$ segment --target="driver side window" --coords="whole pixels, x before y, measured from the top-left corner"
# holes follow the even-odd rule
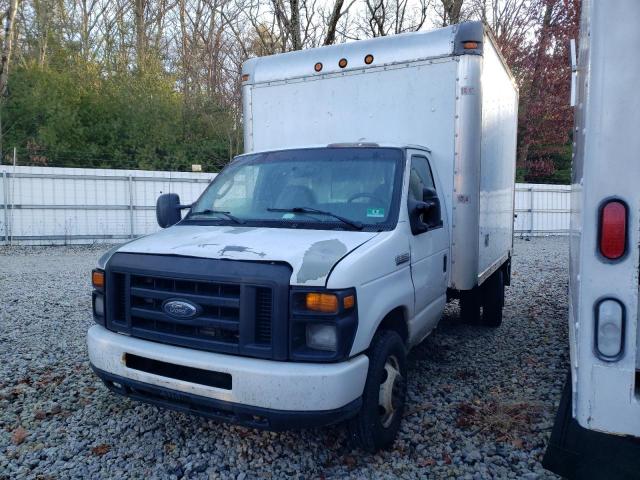
[[[419,201],[423,201],[423,192],[424,188],[431,188],[435,190],[435,185],[429,164],[426,157],[417,155],[413,155],[411,159],[411,163],[409,183],[409,198]]]

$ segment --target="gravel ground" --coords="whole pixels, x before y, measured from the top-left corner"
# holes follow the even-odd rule
[[[105,247],[0,248],[0,478],[132,477],[137,478],[228,478],[239,479],[296,477],[301,478],[553,478],[539,465],[553,421],[568,363],[566,323],[567,307],[567,240],[562,238],[540,238],[530,241],[516,240],[513,270],[513,286],[507,289],[504,325],[496,331],[458,324],[456,305],[450,305],[438,331],[410,353],[410,377],[407,414],[394,450],[370,456],[350,447],[341,427],[282,433],[256,431],[151,407],[111,394],[89,370],[85,345],[85,332],[91,324],[89,272]]]

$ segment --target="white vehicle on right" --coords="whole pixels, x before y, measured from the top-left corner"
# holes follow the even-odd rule
[[[640,342],[638,323],[640,217],[640,96],[638,89],[640,74],[640,56],[636,49],[640,42],[640,0],[593,1],[583,0],[578,60],[573,62],[572,101],[575,108],[574,155],[572,170],[569,331],[571,367],[570,374],[544,462],[546,468],[568,478],[640,478]]]

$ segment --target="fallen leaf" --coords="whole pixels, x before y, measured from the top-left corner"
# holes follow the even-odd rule
[[[109,452],[111,448],[111,446],[107,444],[101,444],[97,446],[92,448],[91,450],[94,455],[101,456]]]
[[[357,462],[355,458],[351,456],[345,456],[343,459],[343,463],[348,466],[351,467],[355,467]]]
[[[24,428],[20,426],[13,431],[11,437],[12,442],[16,445],[22,444],[28,434],[28,433]]]

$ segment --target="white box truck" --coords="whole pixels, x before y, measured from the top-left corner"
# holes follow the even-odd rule
[[[579,54],[572,84],[575,110],[574,153],[572,172],[569,302],[570,372],[544,462],[547,468],[567,478],[640,479],[640,335],[638,330],[640,243],[640,137],[636,128],[640,121],[640,98],[636,88],[640,73],[640,56],[628,51],[628,47],[640,43],[640,3],[636,0],[618,0],[607,2],[582,0]]]
[[[437,326],[448,298],[460,298],[465,319],[494,327],[501,324],[505,285],[509,283],[512,248],[513,202],[518,93],[511,74],[481,23],[473,22],[436,30],[363,41],[248,60],[243,71],[245,152],[223,169],[194,204],[182,207],[174,194],[159,197],[156,216],[164,230],[121,246],[105,255],[94,272],[94,325],[88,332],[88,351],[93,369],[113,391],[141,400],[250,426],[278,429],[349,421],[355,438],[369,451],[391,445],[396,435],[404,408],[407,374],[405,354]]]

